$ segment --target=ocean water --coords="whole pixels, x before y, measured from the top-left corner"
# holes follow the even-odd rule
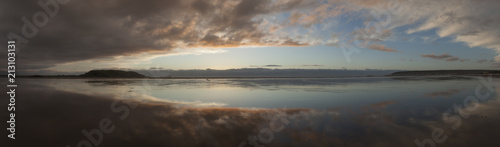
[[[89,79],[19,78],[16,96],[16,142],[4,140],[9,144],[20,146],[34,145],[69,146],[252,146],[260,145],[267,146],[417,146],[421,144],[441,146],[500,146],[500,127],[498,89],[499,79],[484,77],[354,77],[350,78],[286,78],[264,79]],[[8,119],[8,114],[3,111],[2,118]],[[103,121],[106,127],[101,127]]]

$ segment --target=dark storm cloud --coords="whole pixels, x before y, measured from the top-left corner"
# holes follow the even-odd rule
[[[285,1],[253,0],[232,1],[170,0],[165,1],[161,0],[136,1],[132,0],[112,1],[84,0],[72,0],[65,4],[58,3],[54,0],[48,0],[47,3],[53,2],[58,5],[58,12],[52,17],[48,15],[48,22],[44,25],[35,25],[36,32],[29,29],[23,34],[22,29],[26,22],[20,19],[24,17],[32,24],[34,14],[40,12],[47,13],[36,3],[39,1],[10,1],[0,6],[4,13],[0,13],[0,17],[3,21],[0,27],[0,33],[6,35],[0,39],[5,42],[9,33],[13,33],[29,41],[18,48],[20,65],[24,69],[41,69],[64,63],[92,59],[134,55],[140,53],[165,53],[177,48],[204,47],[235,47],[243,45],[303,45],[293,40],[289,39],[280,43],[272,42],[267,42],[261,38],[269,35],[266,31],[260,30],[257,26],[262,22],[257,16],[298,8],[297,1]],[[37,18],[41,21],[44,20],[42,16]],[[25,36],[31,32],[31,36]],[[51,11],[55,8],[50,6]]]

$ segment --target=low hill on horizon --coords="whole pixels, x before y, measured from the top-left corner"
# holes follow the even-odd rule
[[[147,77],[143,75],[133,71],[112,70],[111,70],[92,70],[84,74],[80,75],[80,77],[104,77],[111,78],[109,77],[116,78],[143,78]]]
[[[390,76],[430,76],[449,75],[479,75],[496,74],[500,74],[500,70],[423,70],[421,71],[403,71],[395,72],[389,75]]]
[[[306,78],[311,77],[321,78],[334,77],[347,77],[354,76],[352,77],[373,76],[385,76],[400,70],[350,70],[328,69],[278,69],[256,68],[244,68],[242,69],[213,70],[212,69],[202,70],[136,70],[137,72],[150,77],[167,77],[178,78],[201,77],[243,77],[241,78],[250,77],[277,77],[275,78],[284,77],[302,77]]]
[[[240,69],[218,70],[141,70],[130,70],[126,71],[113,69],[108,69],[92,70],[80,75],[66,75],[62,74],[54,75],[20,75],[20,77],[43,78],[55,78],[88,77],[120,78],[145,78],[149,77],[154,78],[221,78],[227,77],[248,78],[257,78],[261,77],[272,78],[300,77],[307,78],[313,77],[317,78],[340,77],[361,77],[384,76],[443,76],[466,75],[476,76],[479,75],[487,75],[492,74],[496,76],[500,76],[500,70],[416,70],[412,71],[390,70],[346,70],[324,69],[274,69],[257,68],[253,69]]]

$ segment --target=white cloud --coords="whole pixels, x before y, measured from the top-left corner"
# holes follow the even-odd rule
[[[436,29],[436,34],[440,37],[452,37],[457,42],[464,42],[470,47],[482,47],[497,50],[495,51],[500,52],[500,14],[498,10],[500,7],[500,1],[496,0],[463,0],[459,1],[455,0],[390,0],[352,0],[348,1],[338,0],[329,0],[329,4],[344,6],[344,13],[349,12],[354,12],[369,13],[365,25],[373,22],[377,25],[379,30],[383,30],[387,29],[392,30],[395,28],[403,26],[415,26],[405,31],[407,34]],[[500,56],[496,56],[496,61],[500,61]]]

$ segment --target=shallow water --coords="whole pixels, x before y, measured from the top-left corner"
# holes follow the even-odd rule
[[[342,107],[357,107],[379,102],[391,101],[414,102],[423,104],[430,103],[451,103],[458,99],[462,98],[474,91],[479,81],[471,78],[455,79],[451,80],[425,79],[402,80],[391,78],[334,78],[330,79],[208,79],[149,79],[145,80],[139,79],[29,79],[34,83],[51,87],[57,90],[86,94],[116,95],[122,98],[129,98],[140,100],[145,98],[174,103],[182,104],[188,107],[226,107],[249,108],[300,108],[323,109]]]
[[[488,89],[479,77],[444,77],[408,78],[372,77],[371,78],[287,79],[38,79],[32,78],[18,79],[16,110],[17,145],[34,145],[75,146],[79,145],[122,146],[227,146],[250,145],[253,137],[259,145],[272,146],[417,146],[417,142],[427,139],[427,143],[439,146],[468,146],[472,145],[499,146],[499,141],[495,140],[500,134],[498,111],[500,105],[497,94],[500,88],[492,87]],[[114,129],[107,134],[98,127],[102,119],[111,121]],[[445,136],[432,140],[432,131],[442,132]],[[94,136],[86,137],[84,131],[94,132]],[[477,99],[476,88],[480,95],[487,95]],[[498,79],[493,79],[493,85],[498,85]],[[3,118],[8,118],[7,114],[2,114]]]

